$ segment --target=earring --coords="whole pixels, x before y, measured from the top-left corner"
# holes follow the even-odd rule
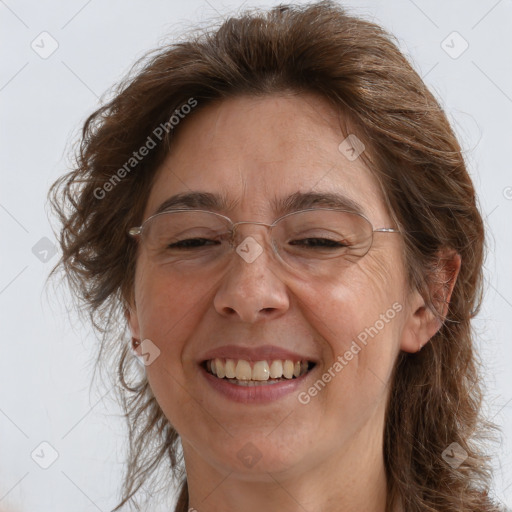
[[[422,350],[423,346],[424,345],[420,342],[418,351],[416,352],[420,352]]]
[[[133,349],[135,349],[141,344],[140,340],[136,340],[138,339],[132,337],[132,345]]]

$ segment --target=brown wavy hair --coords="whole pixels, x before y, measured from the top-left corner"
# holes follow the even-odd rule
[[[480,308],[482,293],[482,272],[485,244],[483,223],[460,147],[443,110],[401,52],[391,36],[375,24],[352,16],[337,4],[326,1],[302,6],[284,4],[267,11],[249,10],[190,35],[187,39],[156,49],[137,62],[107,103],[89,116],[83,127],[72,170],[54,183],[48,196],[61,224],[58,235],[63,257],[51,272],[63,271],[80,308],[100,335],[97,364],[112,373],[128,424],[129,448],[122,497],[115,511],[156,486],[159,478],[173,475],[181,489],[175,512],[185,512],[189,506],[187,484],[178,435],[160,409],[142,372],[133,367],[125,316],[126,306],[132,299],[137,246],[125,235],[130,227],[140,224],[156,169],[168,153],[179,125],[173,126],[148,154],[125,173],[119,172],[153,132],[193,99],[196,103],[195,112],[211,102],[242,95],[257,96],[286,92],[318,94],[349,119],[367,149],[363,156],[379,182],[393,218],[404,234],[406,264],[411,288],[417,288],[435,311],[439,305],[429,291],[439,260],[439,249],[450,248],[460,253],[462,264],[442,328],[418,354],[399,353],[394,370],[386,415],[384,453],[388,485],[387,512],[401,502],[406,512],[491,511],[496,509],[490,499],[491,473],[482,442],[494,427],[484,420],[480,411],[483,393],[470,323]],[[455,441],[470,455],[456,470],[443,460],[442,452]]]

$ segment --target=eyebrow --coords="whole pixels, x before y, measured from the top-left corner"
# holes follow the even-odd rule
[[[281,216],[296,211],[321,206],[331,208],[337,208],[365,215],[361,205],[352,199],[340,193],[326,192],[296,192],[288,196],[280,198],[275,197],[271,199],[271,207],[276,215]],[[176,209],[204,209],[220,213],[223,212],[229,212],[239,205],[239,201],[233,200],[229,200],[227,196],[208,192],[193,191],[193,192],[176,194],[165,200],[156,210],[152,215]]]

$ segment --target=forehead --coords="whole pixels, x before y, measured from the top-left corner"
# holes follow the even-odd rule
[[[289,95],[282,94],[260,97],[241,96],[208,105],[194,113],[177,128],[170,153],[157,171],[144,216],[151,216],[171,195],[201,192],[216,194],[226,199],[224,214],[244,215],[257,220],[274,220],[277,206],[282,203],[282,199],[297,194],[338,194],[360,206],[363,213],[377,221],[385,218],[385,206],[377,181],[361,158],[351,159],[347,158],[345,137],[349,135],[342,130],[344,119],[323,99],[314,95]]]

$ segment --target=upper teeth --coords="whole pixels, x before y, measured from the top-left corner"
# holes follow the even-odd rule
[[[241,359],[240,360],[215,358],[217,359],[208,360],[206,364],[209,371],[218,377],[231,379],[264,381],[283,377],[287,379],[298,377],[303,374],[308,370],[308,361],[276,360],[268,361],[264,360],[255,362],[251,364],[249,361]]]

